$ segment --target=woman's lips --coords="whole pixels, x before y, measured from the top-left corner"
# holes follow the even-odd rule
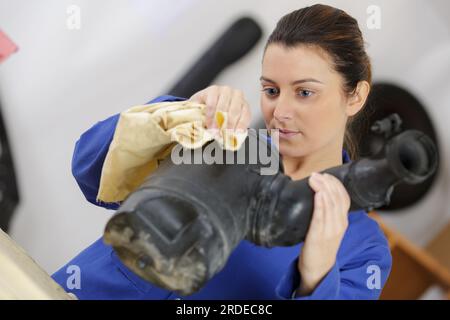
[[[293,137],[300,133],[300,131],[296,131],[285,129],[277,128],[279,132],[279,137],[284,139],[288,139]]]

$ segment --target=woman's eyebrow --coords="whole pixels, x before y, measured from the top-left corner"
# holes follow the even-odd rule
[[[293,85],[301,83],[310,82],[314,82],[322,84],[324,83],[316,79],[312,78],[306,78],[304,79],[296,80],[292,82],[291,81],[291,85]],[[272,80],[262,76],[260,77],[260,81],[264,81],[272,83],[276,83],[276,82]]]

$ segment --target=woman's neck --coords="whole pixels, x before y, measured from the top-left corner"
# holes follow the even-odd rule
[[[311,175],[312,172],[319,172],[332,167],[338,166],[343,164],[342,155],[342,146],[337,146],[330,149],[330,147],[324,148],[306,156],[302,157],[293,157],[283,156],[284,173],[290,177],[294,180],[300,180],[307,177]]]

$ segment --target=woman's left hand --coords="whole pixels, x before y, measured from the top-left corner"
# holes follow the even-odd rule
[[[312,218],[300,257],[299,258],[298,268],[301,275],[301,283],[296,295],[306,295],[312,292],[320,282],[331,269],[335,263],[338,250],[348,225],[348,212],[350,207],[351,201],[347,191],[339,179],[329,174],[313,173],[309,179],[309,184],[315,192],[314,199],[314,210]]]

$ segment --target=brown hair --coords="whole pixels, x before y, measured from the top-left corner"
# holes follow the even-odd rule
[[[292,12],[282,17],[269,37],[265,47],[264,53],[270,43],[282,44],[287,47],[294,47],[300,45],[314,45],[319,47],[330,55],[334,62],[334,68],[344,79],[344,93],[353,94],[359,81],[366,80],[371,86],[371,65],[370,60],[365,50],[363,37],[356,20],[345,12],[339,9],[325,5],[317,4],[312,6],[303,8]],[[344,146],[351,159],[356,159],[358,152],[358,142],[356,133],[364,117],[364,112],[359,112],[348,119],[344,137]]]

